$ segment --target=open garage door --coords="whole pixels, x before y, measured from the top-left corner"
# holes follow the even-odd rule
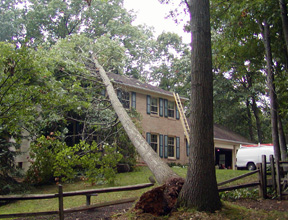
[[[232,169],[232,150],[220,148],[215,148],[215,166],[218,166],[220,170],[221,169]]]

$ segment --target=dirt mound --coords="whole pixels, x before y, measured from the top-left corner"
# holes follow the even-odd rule
[[[137,203],[136,202],[135,208],[136,210],[140,210],[144,213],[150,213],[157,216],[162,215],[167,215],[173,208],[177,200],[178,196],[179,193],[184,183],[184,179],[180,178],[172,178],[163,185],[155,188],[149,191],[148,191],[142,195]]]

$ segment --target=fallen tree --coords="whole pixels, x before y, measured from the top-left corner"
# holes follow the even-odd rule
[[[148,166],[151,171],[159,184],[163,184],[170,179],[175,178],[179,178],[179,176],[160,158],[146,141],[134,124],[124,108],[118,98],[114,90],[113,86],[104,69],[99,63],[97,59],[94,56],[93,59],[96,69],[100,76],[106,88],[106,90],[112,105],[128,136],[131,141],[139,154],[144,161]]]

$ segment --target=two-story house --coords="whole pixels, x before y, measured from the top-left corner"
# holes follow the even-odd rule
[[[173,93],[140,81],[136,79],[111,73],[108,73],[109,78],[113,84],[118,96],[124,107],[128,110],[134,108],[141,116],[141,130],[143,136],[159,156],[168,163],[184,164],[184,165],[188,163],[189,150],[183,126]],[[220,167],[224,167],[234,169],[236,162],[236,151],[240,148],[240,144],[255,144],[243,137],[230,131],[219,125],[214,125],[215,164]],[[23,140],[21,146],[21,152],[24,153],[14,159],[17,165],[26,171],[30,165],[28,159],[30,142],[26,140]],[[186,98],[180,97],[180,101],[183,103],[190,100]]]
[[[181,123],[180,116],[173,93],[140,81],[134,78],[130,78],[116,74],[108,73],[108,75],[116,90],[118,97],[126,109],[134,108],[141,116],[141,122],[142,134],[146,139],[147,141],[160,157],[168,163],[187,164],[188,160],[189,150],[184,130],[183,123]],[[215,162],[216,166],[234,169],[236,161],[236,153],[241,144],[251,143],[252,142],[243,137],[230,131],[219,125],[214,125]],[[183,103],[189,99],[180,97],[181,102]]]

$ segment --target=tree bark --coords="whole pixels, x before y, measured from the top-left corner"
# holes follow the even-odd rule
[[[257,135],[258,143],[262,143],[262,137],[261,124],[259,116],[259,110],[256,103],[256,96],[254,92],[252,92],[251,97],[252,101],[251,105],[254,116],[256,121]],[[246,74],[247,80],[249,91],[252,91],[253,89],[253,79],[254,75],[253,72],[249,72]],[[253,136],[251,139],[252,140],[254,140]]]
[[[137,151],[141,157],[146,163],[151,171],[154,175],[158,183],[161,184],[165,183],[169,179],[175,177],[179,178],[179,176],[175,173],[172,170],[155,152],[140,133],[134,124],[124,108],[119,100],[109,79],[104,69],[98,62],[96,58],[92,58],[106,88],[109,98],[114,109],[126,132]]]
[[[250,103],[248,97],[246,100],[246,106],[247,116],[248,120],[247,118],[248,124],[248,128],[249,132],[250,140],[254,140],[253,130],[252,127],[253,129],[252,122],[252,116],[250,110]]]
[[[270,30],[269,25],[265,19],[262,24],[264,25],[260,24],[260,28],[262,33],[263,41],[265,49],[266,54],[267,72],[267,83],[269,91],[270,104],[271,116],[272,140],[273,140],[274,152],[275,160],[278,161],[280,160],[281,156],[279,142],[278,125],[277,108],[278,110],[277,103],[277,98],[275,89],[274,78],[273,67],[272,56],[270,38]]]
[[[261,124],[259,116],[259,110],[256,103],[255,95],[253,93],[252,98],[252,111],[253,111],[256,122],[257,132],[258,139],[258,143],[262,143],[263,142],[262,137],[262,133]]]
[[[278,113],[278,125],[279,135],[280,145],[281,159],[282,161],[286,161],[288,157],[287,156],[287,147],[285,135],[283,127],[281,118]]]
[[[279,0],[279,5],[281,13],[281,17],[283,30],[286,47],[287,53],[288,55],[288,21],[287,10],[287,6],[285,0]]]
[[[209,0],[189,0],[189,5],[191,24],[192,43],[191,67],[191,113],[190,120],[191,124],[190,139],[190,148],[189,163],[186,180],[178,198],[177,205],[179,207],[195,208],[200,211],[206,211],[213,212],[221,208],[221,204],[218,191],[216,179],[214,159],[213,121],[213,86],[212,63],[211,42],[210,21]]]

